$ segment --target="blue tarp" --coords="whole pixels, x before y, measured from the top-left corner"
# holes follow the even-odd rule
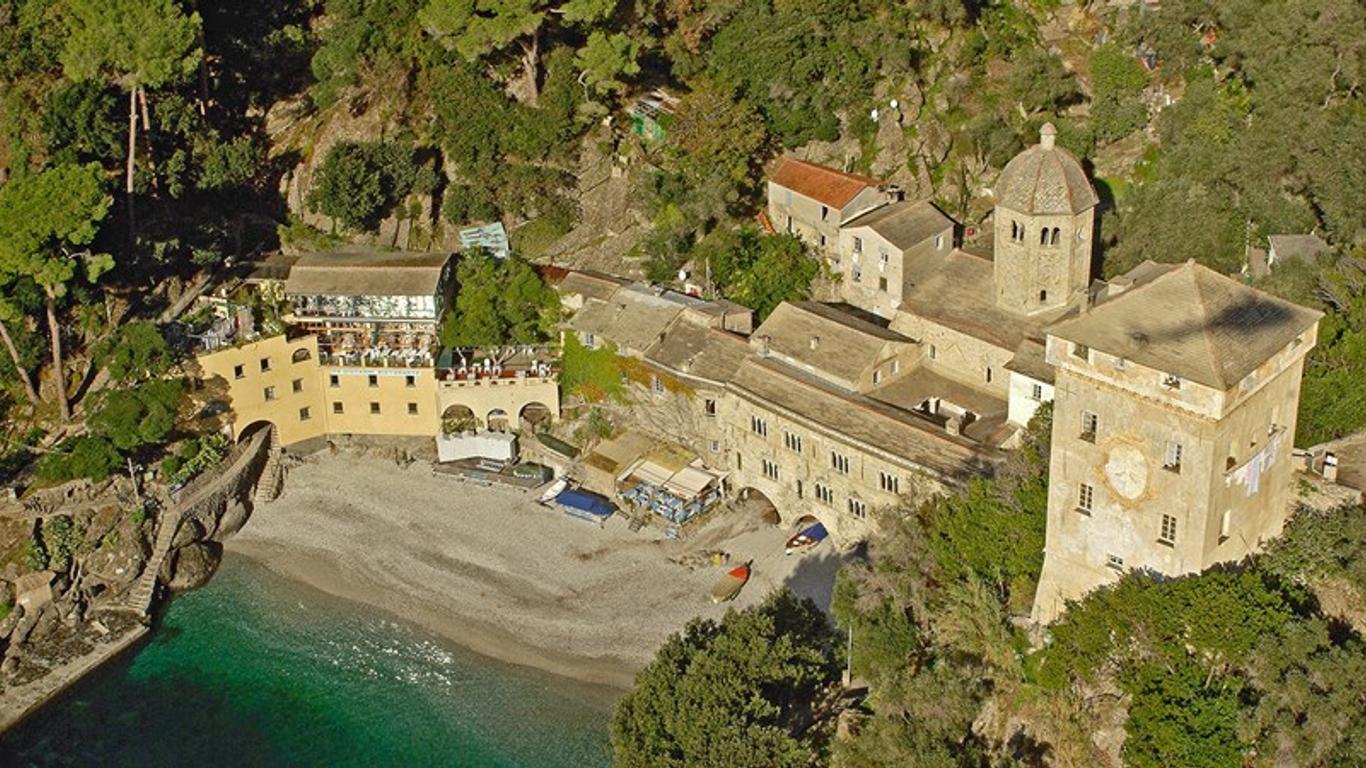
[[[558,494],[554,499],[555,503],[561,506],[567,514],[584,519],[599,522],[605,520],[614,512],[614,508],[608,500],[596,494],[578,490],[571,490],[567,489]]]
[[[817,523],[802,531],[801,534],[815,542],[819,542],[823,540],[828,536],[828,532],[822,523]]]

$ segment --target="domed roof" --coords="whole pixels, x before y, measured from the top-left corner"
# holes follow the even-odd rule
[[[994,190],[996,206],[1029,215],[1078,214],[1097,205],[1098,198],[1079,161],[1068,150],[1055,146],[1056,128],[1049,122],[1040,131],[1040,143],[1024,151],[1012,159],[1002,171]]]

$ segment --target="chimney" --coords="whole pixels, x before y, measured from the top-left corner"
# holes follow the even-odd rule
[[[948,435],[957,436],[961,434],[962,424],[961,417],[957,416],[952,416],[946,421],[944,426]]]
[[[816,335],[812,335],[809,341],[809,345],[811,350],[816,350],[819,345],[819,337]]]
[[[757,344],[757,348],[759,356],[764,357],[768,356],[769,352],[769,347],[770,337],[767,335],[756,336]]]
[[[1044,124],[1040,130],[1040,148],[1047,150],[1051,150],[1054,148],[1057,131],[1054,125],[1050,122]]]

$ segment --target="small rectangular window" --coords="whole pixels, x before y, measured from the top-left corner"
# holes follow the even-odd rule
[[[888,289],[888,282],[886,277],[879,277],[878,286],[878,290],[885,293]]]
[[[899,477],[891,473],[879,471],[879,485],[882,490],[894,494],[899,494]]]
[[[299,409],[299,417],[301,421],[306,421],[311,418],[310,407],[304,407]]]
[[[340,385],[339,375],[335,374],[329,374],[329,386],[333,388],[338,388]]]
[[[823,204],[820,208],[821,221],[827,221],[829,213],[829,207]]]
[[[1108,554],[1106,565],[1111,568],[1117,570],[1123,570],[1124,566],[1124,560],[1123,558],[1113,554]]]
[[[762,467],[762,473],[770,479],[777,480],[779,475],[779,466],[774,462],[765,459],[761,461]]]
[[[368,377],[368,385],[373,388],[374,387],[378,387],[378,376],[375,374],[369,374]]]
[[[303,391],[303,379],[295,379],[291,382],[292,392],[295,393],[299,393]]]
[[[784,444],[786,448],[794,452],[798,453],[802,452],[803,443],[801,435],[788,431],[784,430]]]
[[[1094,490],[1090,484],[1082,483],[1080,486],[1078,500],[1078,510],[1088,514],[1093,510]]]
[[[1158,541],[1163,544],[1174,545],[1176,539],[1177,529],[1177,521],[1175,517],[1171,515],[1163,514],[1161,520],[1161,526]]]
[[[880,383],[881,379],[881,370],[874,370],[872,377],[872,383],[875,385]]]
[[[767,436],[767,425],[765,420],[757,416],[751,416],[751,429],[753,433],[762,436]]]
[[[704,415],[708,417],[715,417],[717,412],[716,400],[714,399],[708,398],[704,400]]]
[[[243,365],[239,364],[234,366],[234,379],[243,379],[245,376],[244,369]]]
[[[657,375],[651,375],[651,389],[656,394],[662,394],[664,391],[663,383]]]
[[[1080,438],[1085,441],[1095,443],[1098,431],[1098,417],[1095,413],[1087,411],[1083,411]]]
[[[332,412],[335,414],[344,414],[344,406],[342,402],[332,402]]]
[[[266,357],[259,360],[260,371],[265,372],[271,370],[270,357]]]
[[[1229,538],[1231,530],[1231,510],[1225,510],[1222,515],[1220,525],[1220,533],[1219,538],[1221,542]]]
[[[265,401],[272,401],[276,399],[276,394],[275,387],[271,386],[266,386],[263,391]]]
[[[408,402],[407,405],[407,411],[409,415],[418,415],[418,404],[415,402]]]
[[[853,239],[853,253],[861,253],[863,249],[863,243],[860,237],[855,236]]]
[[[893,359],[891,363],[891,374],[896,375],[899,371],[899,360]]]
[[[986,383],[991,383],[993,380],[993,371],[992,367],[988,366],[985,369],[985,374],[984,378]]]
[[[937,349],[935,345],[931,344],[928,348],[928,355],[931,360],[935,360],[937,357]]]
[[[1172,375],[1162,375],[1162,386],[1167,389],[1175,391],[1180,390],[1182,385],[1182,381],[1179,377]]]
[[[376,415],[381,413],[381,407],[379,402],[371,401],[369,404],[369,412]]]
[[[1181,444],[1173,441],[1168,441],[1166,445],[1166,452],[1163,467],[1169,471],[1180,473],[1181,469],[1183,454],[1183,448]]]
[[[1085,361],[1089,362],[1090,352],[1090,348],[1086,345],[1078,343],[1072,343],[1071,355]]]
[[[405,387],[412,388],[416,386],[416,376],[411,374],[405,376]]]
[[[710,452],[714,453],[718,453],[720,450],[720,444],[718,440],[712,439],[709,443],[709,448]]]

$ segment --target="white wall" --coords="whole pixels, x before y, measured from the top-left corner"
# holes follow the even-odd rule
[[[1043,402],[1051,402],[1054,397],[1054,387],[1050,384],[1038,381],[1026,375],[1012,371],[1010,375],[1008,402],[1008,420],[1012,423],[1022,426],[1026,425]],[[1040,400],[1033,397],[1033,387],[1038,384],[1042,390]]]

